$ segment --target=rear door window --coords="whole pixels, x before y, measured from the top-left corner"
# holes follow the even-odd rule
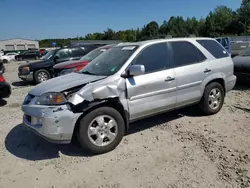
[[[169,42],[168,44],[171,56],[171,67],[177,67],[189,65],[201,62],[207,59],[206,58],[202,53],[201,53],[199,49],[189,42],[185,41],[178,41],[176,42]]]
[[[222,58],[229,57],[229,55],[225,49],[217,42],[213,40],[198,40],[196,41],[200,44],[208,51],[216,58],[218,59]]]
[[[72,49],[72,57],[81,57],[85,55],[86,53],[83,49],[79,48],[74,48],[76,49]]]

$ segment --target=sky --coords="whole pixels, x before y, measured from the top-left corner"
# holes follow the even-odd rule
[[[172,16],[182,16],[185,18],[194,16],[197,18],[206,17],[211,10],[220,5],[225,5],[234,10],[240,7],[241,0],[0,0],[0,11],[1,15],[0,30],[0,40],[12,38],[42,39],[47,38],[66,38],[70,37],[83,36],[89,33],[96,32],[102,32],[108,28],[110,28],[116,31],[125,29],[140,28],[151,21],[157,21],[160,25],[164,20],[168,20]]]

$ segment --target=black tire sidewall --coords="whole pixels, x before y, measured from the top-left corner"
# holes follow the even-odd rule
[[[224,89],[221,84],[217,82],[213,82],[206,86],[204,92],[203,99],[201,100],[200,107],[203,111],[204,112],[209,115],[215,114],[219,112],[221,109],[223,105],[224,101],[225,93]],[[216,109],[214,109],[210,108],[208,100],[209,99],[209,95],[212,89],[216,89],[215,88],[219,89],[221,93],[221,99],[220,106]]]
[[[116,148],[116,147],[121,141],[124,135],[125,129],[125,125],[124,120],[119,112],[113,108],[109,107],[101,107],[94,110],[87,114],[81,119],[79,123],[80,123],[78,131],[78,139],[82,147],[92,153],[96,154],[100,154],[108,152]],[[108,115],[115,119],[117,123],[118,128],[118,132],[116,137],[114,141],[108,145],[106,146],[96,146],[89,140],[88,135],[88,127],[92,120],[98,116],[100,116],[101,115]]]
[[[39,73],[44,72],[48,75],[48,79],[47,79],[48,81],[51,77],[50,73],[46,70],[45,69],[42,69],[35,71],[34,75],[34,79],[36,83],[41,83],[38,79],[37,77]]]
[[[8,60],[4,59],[3,62],[5,64],[9,63],[8,62]]]

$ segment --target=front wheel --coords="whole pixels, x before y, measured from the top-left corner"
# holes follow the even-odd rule
[[[44,69],[39,69],[41,70],[37,70],[34,75],[34,80],[35,78],[36,83],[39,83],[49,80],[51,77],[50,73],[46,70]]]
[[[223,88],[221,84],[216,82],[212,82],[214,83],[211,83],[205,87],[204,93],[199,105],[201,110],[202,110],[205,114],[210,115],[218,113],[221,109],[223,105],[224,101],[225,93]]]
[[[118,111],[113,108],[109,107],[101,107],[92,111],[85,116],[81,119],[78,131],[78,139],[82,147],[87,150],[95,154],[100,154],[108,152],[116,148],[116,147],[121,141],[124,135],[125,129],[125,124],[123,119],[121,115]]]
[[[5,58],[3,61],[4,64],[7,64],[8,62],[7,58],[6,60]]]

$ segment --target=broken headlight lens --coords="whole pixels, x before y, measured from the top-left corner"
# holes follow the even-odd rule
[[[63,94],[54,92],[50,92],[52,93],[45,93],[38,98],[36,102],[37,105],[61,105],[66,103],[67,101]]]

